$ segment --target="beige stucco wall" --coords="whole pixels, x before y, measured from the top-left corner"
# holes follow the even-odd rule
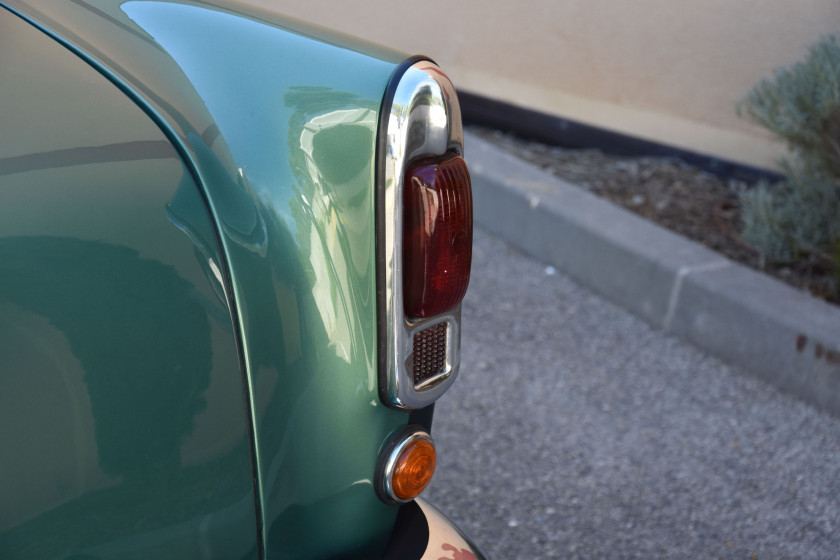
[[[691,149],[758,165],[771,165],[782,149],[770,143],[760,129],[738,118],[733,106],[755,81],[771,74],[774,68],[799,60],[822,34],[840,32],[840,0],[534,0],[518,3],[496,0],[429,1],[424,3],[388,3],[365,1],[313,0],[292,3],[267,0],[249,0],[293,16],[312,21],[409,52],[427,54],[440,63],[459,88],[577,120]]]

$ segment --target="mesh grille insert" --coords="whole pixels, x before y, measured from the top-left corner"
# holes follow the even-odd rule
[[[419,385],[435,376],[444,373],[446,369],[447,339],[448,323],[443,322],[418,332],[414,335],[413,344],[413,373],[415,386]]]

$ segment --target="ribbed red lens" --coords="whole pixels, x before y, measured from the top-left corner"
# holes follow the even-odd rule
[[[472,201],[469,175],[465,161],[461,157],[452,155],[444,160],[425,160],[410,167],[406,174],[404,184],[404,224],[403,265],[404,309],[407,316],[419,318],[435,316],[452,308],[463,299],[469,282],[472,244]]]

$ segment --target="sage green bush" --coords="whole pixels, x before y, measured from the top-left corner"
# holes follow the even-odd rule
[[[742,194],[743,238],[756,247],[771,261],[788,262],[805,259],[829,270],[840,280],[840,45],[836,36],[827,36],[811,47],[806,60],[777,71],[773,77],[759,82],[738,105],[738,111],[769,130],[787,143],[791,155],[781,163],[785,181],[772,184],[760,184]]]

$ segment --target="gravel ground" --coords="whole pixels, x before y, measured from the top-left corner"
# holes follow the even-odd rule
[[[652,329],[645,323],[487,234],[476,231],[472,283],[464,304],[463,366],[459,382],[437,405],[434,434],[438,445],[439,469],[426,497],[454,519],[492,559],[586,558],[609,559],[652,558],[831,559],[840,557],[840,420],[824,415],[686,344]]]
[[[739,236],[742,226],[739,194],[752,187],[743,181],[719,178],[673,159],[653,157],[633,157],[610,155],[597,150],[566,149],[523,140],[496,130],[472,127],[471,132],[554,175],[677,233],[694,240],[738,262],[771,275],[784,282],[824,299],[840,304],[840,296],[836,289],[836,280],[827,263],[812,255],[796,262],[772,263],[759,252]]]

